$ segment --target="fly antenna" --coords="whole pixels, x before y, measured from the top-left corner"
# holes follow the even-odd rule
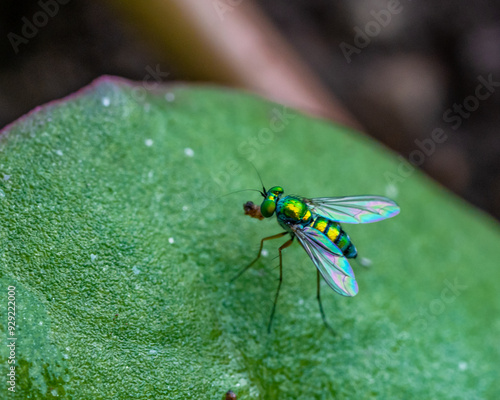
[[[261,177],[259,172],[255,166],[250,160],[249,162],[255,170],[259,178],[262,185],[263,192],[260,192],[263,197],[266,197],[265,193],[268,191],[266,190]]]
[[[246,191],[254,191],[258,192],[262,194],[262,192],[258,190],[254,189],[241,189],[243,190],[239,190],[227,193],[216,198],[226,197],[225,196],[229,195]]]

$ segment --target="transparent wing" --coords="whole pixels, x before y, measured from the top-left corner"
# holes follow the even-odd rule
[[[393,200],[380,196],[350,196],[348,197],[334,197],[314,198],[310,199],[304,198],[303,199],[313,212],[326,218],[342,223],[350,223],[354,224],[375,222],[396,216],[400,212],[400,208]]]
[[[292,230],[307,253],[314,263],[329,286],[338,293],[344,296],[355,296],[358,292],[358,286],[354,276],[353,270],[339,248],[322,233],[314,228],[307,227],[295,226]]]

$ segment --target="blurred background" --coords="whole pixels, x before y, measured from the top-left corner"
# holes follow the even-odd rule
[[[142,82],[145,89],[172,80],[212,82],[246,89],[291,106],[363,130],[413,163],[443,185],[494,216],[500,219],[500,3],[484,1],[469,2],[462,0],[447,1],[375,0],[145,0],[141,1],[25,0],[3,0],[0,5],[0,128],[39,105],[72,93],[102,74],[116,75]]]

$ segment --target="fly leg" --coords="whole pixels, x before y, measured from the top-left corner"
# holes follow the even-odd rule
[[[233,282],[254,264],[261,256],[261,254],[263,246],[263,242],[267,240],[270,240],[279,238],[289,233],[285,231],[275,235],[267,237],[262,239],[261,242],[257,257],[249,264],[240,271],[235,277],[231,279],[231,282]]]
[[[330,331],[335,336],[335,332],[332,327],[328,324],[323,308],[321,301],[320,292],[320,273],[318,269],[317,272],[317,298],[319,305],[320,311],[323,321],[325,325]]]
[[[283,244],[279,249],[279,263],[280,271],[279,284],[277,289],[270,319],[268,327],[268,333],[270,333],[273,320],[276,308],[276,306],[281,286],[282,282],[282,250],[290,246],[292,243],[295,236],[292,236],[292,238]]]

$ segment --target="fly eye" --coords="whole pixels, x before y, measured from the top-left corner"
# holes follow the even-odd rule
[[[261,208],[261,212],[264,217],[271,217],[275,211],[276,207],[276,205],[275,201],[268,199],[267,199],[262,203]]]

